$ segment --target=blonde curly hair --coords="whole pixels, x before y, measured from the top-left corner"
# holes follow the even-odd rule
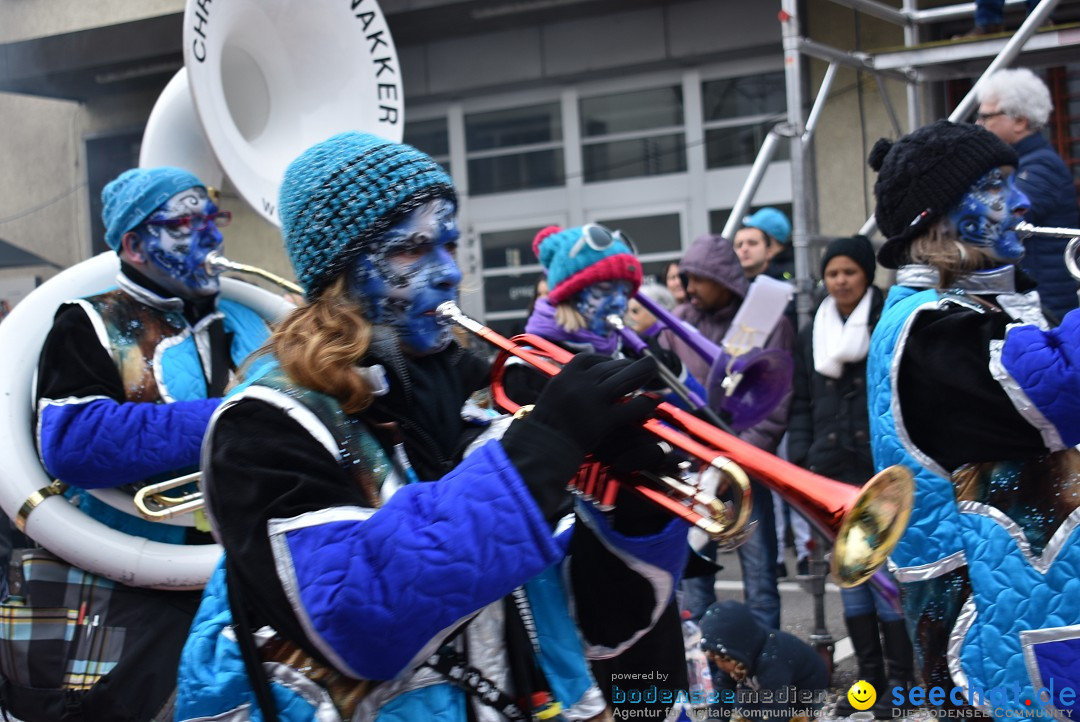
[[[300,306],[277,326],[267,343],[268,350],[276,356],[284,372],[297,384],[334,397],[346,413],[357,413],[366,409],[374,399],[373,390],[355,366],[366,354],[372,339],[372,326],[355,300],[348,294],[347,277],[343,274],[335,280],[310,304]]]

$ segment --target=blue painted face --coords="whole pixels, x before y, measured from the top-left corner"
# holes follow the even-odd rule
[[[600,282],[589,286],[577,294],[575,306],[585,319],[589,330],[601,336],[606,336],[612,332],[606,321],[608,316],[614,314],[622,317],[626,312],[633,286],[627,280]]]
[[[992,170],[976,181],[966,194],[946,216],[947,220],[952,223],[959,239],[967,243],[992,249],[997,256],[1006,261],[1017,261],[1023,256],[1024,248],[1014,229],[1030,205],[1030,200],[1014,185],[1012,169],[1007,166]]]
[[[461,273],[454,259],[459,232],[454,203],[444,199],[434,199],[415,209],[375,242],[372,252],[359,256],[351,271],[350,292],[363,302],[369,319],[374,323],[388,325],[396,330],[403,347],[412,354],[423,355],[443,350],[451,341],[451,328],[435,318],[435,309],[445,301],[456,300]]]
[[[205,188],[195,187],[176,194],[163,204],[137,229],[148,264],[143,269],[149,277],[171,293],[183,297],[202,297],[217,294],[220,288],[220,278],[206,272],[205,261],[208,254],[222,247],[223,239],[212,218],[219,208],[209,199]]]

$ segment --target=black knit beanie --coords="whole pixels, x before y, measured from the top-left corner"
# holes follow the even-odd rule
[[[874,190],[877,203],[875,215],[879,229],[887,240],[878,253],[878,261],[887,268],[896,268],[905,260],[907,243],[919,236],[962,198],[973,183],[993,168],[1018,165],[1018,156],[1012,148],[983,127],[940,120],[893,141],[882,138],[877,141],[868,158],[869,166],[879,173]]]
[[[828,244],[821,261],[821,277],[824,278],[825,270],[830,260],[837,256],[848,256],[865,272],[868,282],[873,284],[876,268],[875,253],[872,245],[867,237],[860,235],[850,237],[837,238]]]

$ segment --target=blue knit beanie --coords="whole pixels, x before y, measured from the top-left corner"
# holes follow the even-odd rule
[[[787,244],[791,238],[792,227],[788,217],[780,210],[770,207],[766,207],[743,219],[743,226],[757,228],[781,244]]]
[[[103,209],[102,216],[106,228],[105,241],[114,251],[119,252],[123,235],[136,227],[175,194],[194,187],[206,187],[199,179],[189,172],[178,168],[167,167],[137,168],[126,171],[105,186],[102,192]]]
[[[548,300],[554,305],[564,302],[590,285],[603,281],[626,280],[631,282],[635,293],[642,281],[642,266],[628,245],[618,235],[601,226],[590,224],[566,229],[556,226],[547,227],[539,232],[533,242],[533,250],[546,271],[549,288]],[[589,243],[588,232],[594,233],[599,242]]]
[[[285,245],[298,280],[309,299],[315,298],[358,256],[369,251],[387,230],[409,212],[434,198],[444,198],[456,203],[452,180],[440,166],[426,154],[410,146],[389,141],[373,135],[352,131],[336,135],[304,151],[286,170],[280,190],[279,209]]]

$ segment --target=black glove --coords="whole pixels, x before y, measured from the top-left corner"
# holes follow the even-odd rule
[[[595,354],[578,354],[545,387],[528,419],[532,423],[540,424],[556,430],[577,444],[582,452],[591,452],[597,443],[615,429],[640,423],[650,416],[659,402],[654,397],[638,396],[628,401],[623,400],[626,395],[639,389],[656,376],[656,365],[652,359],[626,360],[614,360]]]
[[[652,413],[659,401],[643,395],[624,402],[623,397],[652,378],[656,371],[656,364],[650,358],[637,361],[615,360],[593,354],[579,354],[556,376],[551,379],[540,395],[533,412],[523,419],[512,423],[502,438],[502,445],[546,518],[554,524],[566,511],[569,494],[567,487],[589,451],[613,431],[639,424]]]
[[[683,365],[680,359],[675,352],[660,345],[658,338],[654,336],[646,339],[646,343],[650,352],[653,354],[657,361],[669,369],[676,377],[680,377],[683,371]]]
[[[594,456],[612,471],[617,478],[628,478],[635,472],[643,471],[680,478],[678,463],[682,456],[653,434],[640,427],[630,427],[614,433],[602,442],[594,452]],[[658,533],[674,518],[672,514],[624,486],[617,495],[612,520],[613,528],[620,533],[632,536],[642,536]]]

